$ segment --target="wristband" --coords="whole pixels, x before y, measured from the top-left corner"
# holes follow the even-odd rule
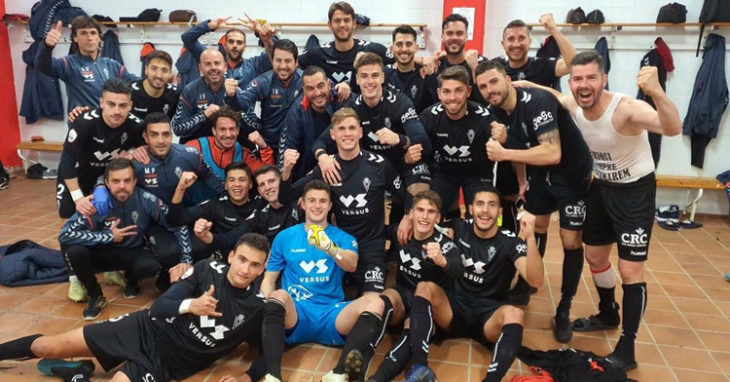
[[[193,300],[194,299],[184,299],[180,305],[179,310],[178,309],[179,314],[183,314],[191,312],[190,311],[190,306]]]
[[[71,197],[74,202],[84,197],[84,196],[83,192],[79,189],[75,189],[77,190],[70,191],[70,193]]]

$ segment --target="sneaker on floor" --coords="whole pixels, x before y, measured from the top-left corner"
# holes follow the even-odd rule
[[[107,304],[107,302],[103,295],[93,295],[89,297],[89,301],[86,308],[83,312],[83,320],[92,320],[96,319],[100,315],[101,311]]]
[[[57,179],[57,170],[55,169],[47,169],[43,171],[42,175],[42,179]]]
[[[104,280],[105,284],[111,286],[115,285],[119,286],[123,288],[126,287],[126,281],[121,271],[113,271],[111,272],[104,272]]]
[[[87,292],[85,288],[81,282],[78,279],[74,278],[73,279],[69,279],[69,283],[68,298],[74,302],[78,302],[85,301],[88,297]]]
[[[270,374],[266,374],[263,380],[263,382],[282,382],[280,379],[275,377]]]
[[[612,353],[606,357],[606,360],[614,364],[617,368],[621,369],[625,372],[635,369],[638,365],[635,360],[627,361],[621,360],[616,354]]]
[[[414,364],[406,376],[405,382],[435,382],[437,381],[435,373],[426,365],[420,364]]]
[[[337,374],[330,370],[329,372],[322,377],[321,382],[347,382],[347,379],[345,374]]]
[[[129,299],[135,298],[140,292],[140,288],[138,284],[139,283],[129,283],[125,286],[123,294],[124,298]]]
[[[573,333],[570,319],[569,314],[569,310],[565,309],[563,310],[558,310],[555,315],[553,324],[554,326],[554,336],[557,341],[561,343],[565,343],[569,342],[572,338]]]
[[[61,359],[41,359],[37,364],[37,369],[42,373],[49,376],[60,376],[57,371],[64,370],[82,370],[86,372],[89,377],[95,369],[94,363],[90,360],[68,361]]]
[[[361,382],[364,380],[366,369],[367,368],[365,364],[363,354],[358,350],[352,350],[346,355],[345,362],[345,374],[347,375],[348,381],[353,382]]]

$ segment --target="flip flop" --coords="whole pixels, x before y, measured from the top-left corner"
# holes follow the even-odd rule
[[[661,228],[672,231],[677,231],[680,229],[680,225],[676,222],[672,220],[667,220],[663,221],[658,221],[658,224]]]
[[[618,329],[619,323],[613,324],[604,323],[597,315],[593,315],[589,317],[579,318],[573,321],[572,326],[573,331],[582,332],[604,330],[609,330]]]
[[[700,228],[704,225],[702,223],[698,223],[687,219],[687,220],[682,221],[681,220],[679,224],[681,228],[688,229]]]
[[[59,376],[58,372],[61,370],[72,370],[79,369],[84,371],[89,375],[91,375],[95,369],[94,363],[90,360],[68,361],[61,359],[41,359],[37,365],[37,369],[42,373],[49,376]]]

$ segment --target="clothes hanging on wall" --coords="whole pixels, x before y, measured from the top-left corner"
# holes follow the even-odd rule
[[[561,59],[561,54],[559,48],[556,41],[552,36],[548,36],[538,50],[536,54],[537,57],[541,57],[550,58]],[[560,77],[556,77],[551,87],[559,91],[561,91]]]
[[[697,74],[689,104],[688,110],[683,123],[683,135],[691,136],[691,165],[703,169],[705,149],[710,140],[716,137],[722,116],[728,105],[728,90],[725,72],[725,37],[713,33],[708,35],[705,44],[702,64]]]
[[[602,56],[603,59],[604,71],[606,75],[610,72],[611,64],[609,54],[609,50],[607,40],[605,37],[601,37],[597,42],[594,48],[598,54]],[[607,81],[605,88],[607,90],[609,90],[609,85]]]
[[[117,61],[121,64],[124,65],[124,64],[120,50],[120,46],[118,37],[116,33],[112,30],[107,30],[102,37],[102,43],[101,56],[111,58]]]
[[[658,70],[658,78],[662,89],[666,91],[666,87],[667,73],[674,71],[673,59],[671,51],[667,45],[661,37],[657,37],[654,43],[654,48],[645,55],[640,62],[640,68],[646,66],[655,66]],[[649,132],[648,135],[655,167],[657,167],[660,156],[662,135],[660,134]],[[645,95],[641,89],[638,90],[637,99],[643,100],[650,104],[655,109],[657,109],[651,97]]]

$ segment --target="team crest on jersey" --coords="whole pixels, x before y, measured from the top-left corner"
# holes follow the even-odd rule
[[[73,143],[76,139],[78,136],[76,131],[73,128],[69,130],[67,139],[69,143]]]
[[[199,154],[196,148],[191,146],[184,145],[186,151],[191,152],[189,153]]]
[[[291,215],[293,219],[297,221],[299,220],[299,216],[298,209],[294,208],[292,211],[292,215]]]
[[[170,108],[169,104],[165,104],[163,107],[163,112],[164,114],[168,114]]]
[[[384,122],[385,127],[389,128],[390,130],[391,126],[391,122],[389,117],[385,117]]]
[[[517,79],[520,80],[525,80],[526,78],[526,74],[523,72],[519,72],[517,75]]]
[[[128,138],[128,135],[125,131],[121,136],[120,141],[122,142],[119,144],[123,145],[126,142]]]
[[[371,184],[371,180],[367,177],[365,177],[362,182],[362,183],[364,187],[366,192],[368,192]]]
[[[494,246],[490,246],[488,249],[488,262],[491,262],[493,258],[496,254],[496,249]]]
[[[95,77],[93,72],[87,66],[83,66],[80,70],[81,75],[85,83],[86,82],[91,82],[95,81]]]
[[[473,129],[469,129],[467,132],[467,137],[469,141],[470,144],[472,144],[475,136],[475,133]]]
[[[132,211],[131,216],[134,223],[136,225],[138,221],[139,215],[140,214],[136,211]]]
[[[417,94],[418,88],[416,85],[413,85],[410,90],[411,96],[411,98],[415,98]]]
[[[232,328],[235,329],[244,323],[245,318],[244,314],[240,314],[236,316],[233,323]]]
[[[175,167],[175,170],[174,171],[177,177],[180,178],[182,174],[182,169],[179,167]]]

